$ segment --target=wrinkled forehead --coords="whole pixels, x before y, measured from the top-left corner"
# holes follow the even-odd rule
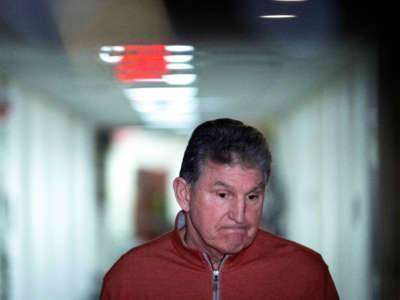
[[[239,156],[235,156],[235,159],[230,161],[229,163],[226,163],[214,160],[211,158],[207,158],[203,163],[201,166],[199,175],[196,183],[195,184],[198,182],[205,172],[206,168],[214,168],[215,166],[220,167],[226,166],[230,168],[239,167],[245,170],[254,171],[254,170],[259,171],[263,178],[263,184],[265,188],[265,175],[263,172],[262,168],[256,166],[252,163],[247,161],[243,161]]]

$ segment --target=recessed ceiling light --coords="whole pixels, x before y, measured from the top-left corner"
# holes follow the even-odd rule
[[[274,0],[272,1],[279,2],[304,2],[308,0]]]
[[[274,19],[291,18],[296,18],[296,15],[282,14],[277,14],[275,15],[264,15],[259,17],[261,18]]]

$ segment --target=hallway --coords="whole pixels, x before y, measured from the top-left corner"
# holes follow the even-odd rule
[[[85,4],[37,1],[36,5],[20,0],[20,8],[8,1],[0,16],[0,189],[0,300],[39,299],[97,299],[103,275],[117,258],[130,248],[171,229],[178,209],[171,187],[172,180],[177,176],[185,147],[191,130],[202,121],[222,117],[236,118],[255,126],[265,133],[271,146],[273,158],[272,179],[266,195],[262,227],[312,248],[322,254],[328,265],[342,299],[395,299],[398,261],[397,214],[399,206],[395,200],[397,188],[398,136],[396,92],[389,93],[396,83],[390,54],[382,59],[382,46],[389,47],[373,37],[361,38],[339,31],[348,21],[343,7],[328,0],[319,3],[281,3],[274,1],[264,7],[270,14],[282,9],[297,15],[295,19],[273,20],[255,15],[259,5],[254,0],[240,6],[237,1],[222,1],[221,5],[194,2],[180,7],[177,3],[154,0],[144,3],[119,0],[111,4],[98,0],[89,1]],[[217,17],[224,11],[224,19]]]

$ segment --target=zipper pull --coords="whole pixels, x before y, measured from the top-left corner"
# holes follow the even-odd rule
[[[213,273],[213,279],[214,281],[218,281],[219,277],[219,270],[214,270]]]
[[[214,270],[213,273],[213,277],[212,284],[213,292],[215,295],[218,294],[219,284],[219,272],[218,270]],[[218,298],[214,298],[212,299],[216,299]]]

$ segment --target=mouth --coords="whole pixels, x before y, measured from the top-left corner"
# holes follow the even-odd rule
[[[247,231],[248,228],[244,226],[225,226],[221,228],[222,230],[231,231]]]

